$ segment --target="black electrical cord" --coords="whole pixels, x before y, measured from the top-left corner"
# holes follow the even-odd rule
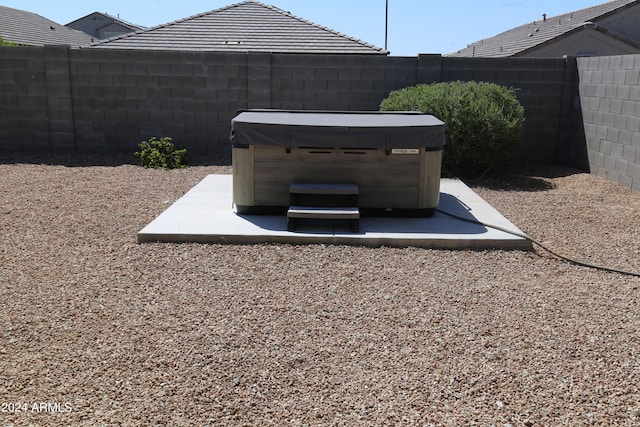
[[[523,238],[535,244],[556,257],[570,263],[585,267],[611,272],[638,277],[640,277],[640,273],[623,270],[589,263],[573,259],[557,253],[536,240],[525,234],[517,232],[498,226],[484,223],[480,221],[466,218],[444,211],[440,209],[435,209],[438,212],[458,220],[494,229],[519,237]]]

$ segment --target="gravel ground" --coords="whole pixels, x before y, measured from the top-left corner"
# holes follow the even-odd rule
[[[640,424],[640,278],[567,264],[542,251],[459,251],[333,246],[157,244],[135,244],[137,232],[209,173],[230,173],[230,166],[197,166],[175,171],[146,170],[131,164],[65,158],[41,164],[14,159],[0,164],[0,427],[13,426],[401,425],[558,426],[632,426]],[[596,176],[558,168],[530,168],[515,174],[487,178],[468,184],[521,229],[561,253],[587,261],[640,272],[640,196]]]

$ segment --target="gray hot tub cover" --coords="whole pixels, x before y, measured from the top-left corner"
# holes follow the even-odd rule
[[[249,110],[240,113],[232,120],[231,143],[237,147],[260,144],[279,145],[287,148],[296,147],[341,148],[425,148],[429,150],[441,150],[445,143],[444,123],[432,115],[413,112],[349,112],[258,110]]]

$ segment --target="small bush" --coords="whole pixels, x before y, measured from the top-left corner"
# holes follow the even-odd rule
[[[141,151],[133,153],[140,158],[141,165],[147,168],[161,168],[168,169],[183,168],[187,165],[186,158],[186,149],[176,149],[170,137],[164,137],[158,140],[155,136],[147,141],[142,141],[139,145]]]
[[[13,42],[7,41],[1,37],[0,38],[0,46],[25,46],[21,44]]]
[[[420,111],[432,114],[445,123],[446,144],[443,155],[443,166],[446,171],[455,175],[470,177],[484,172],[493,164],[505,159],[509,152],[519,140],[524,120],[524,109],[515,96],[515,89],[484,82],[462,82],[458,81],[415,86],[392,92],[380,105],[382,111]]]

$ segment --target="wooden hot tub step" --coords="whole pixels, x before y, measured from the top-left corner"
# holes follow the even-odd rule
[[[286,215],[291,218],[303,218],[326,219],[359,219],[360,217],[359,209],[356,207],[319,207],[297,206],[290,206]]]
[[[290,205],[295,206],[326,207],[339,207],[343,206],[350,207],[359,207],[359,190],[358,185],[354,184],[311,183],[302,183],[298,182],[290,185],[289,191]]]
[[[305,194],[328,195],[357,195],[359,192],[358,185],[354,184],[338,184],[316,183],[293,183],[290,187],[289,194]]]
[[[356,184],[301,183],[300,183],[293,183],[290,187],[290,206],[287,213],[289,231],[295,231],[297,219],[346,220],[350,221],[352,231],[358,232],[360,214],[358,206],[358,196],[359,190]]]
[[[360,213],[358,207],[321,207],[299,206],[290,206],[287,213],[288,223],[288,231],[295,231],[297,220],[302,219],[342,220],[349,220],[351,225],[351,229],[354,233],[359,231],[359,223]]]

